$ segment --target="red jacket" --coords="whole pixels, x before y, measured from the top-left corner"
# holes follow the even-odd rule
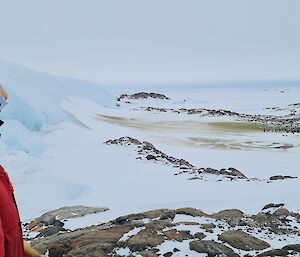
[[[13,188],[5,171],[0,164],[0,257],[24,257],[24,251],[22,234],[19,215],[13,194]]]

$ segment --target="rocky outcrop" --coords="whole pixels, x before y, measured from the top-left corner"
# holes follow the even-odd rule
[[[296,179],[297,177],[290,176],[276,175],[275,176],[271,176],[270,179],[270,181],[278,180],[291,179]]]
[[[102,249],[101,244],[97,243],[96,243],[85,246],[75,249],[70,251],[68,254],[64,255],[64,257],[87,257],[85,256],[94,257],[108,257],[108,256]]]
[[[61,231],[65,231],[64,226],[63,220],[68,219],[82,217],[90,214],[94,214],[104,212],[110,210],[107,208],[103,208],[83,206],[69,206],[50,211],[42,215],[28,224],[24,224],[29,231],[40,232],[36,237],[45,237],[53,235],[58,233]]]
[[[106,141],[105,144],[110,145],[130,146],[134,146],[136,151],[138,155],[137,159],[143,159],[149,161],[153,161],[161,163],[165,165],[168,165],[173,167],[179,169],[179,172],[174,175],[184,174],[188,174],[193,175],[192,179],[202,179],[203,175],[207,174],[219,176],[232,180],[233,179],[248,179],[243,173],[236,169],[231,167],[227,169],[224,168],[219,170],[211,168],[200,168],[196,167],[184,159],[180,159],[166,154],[154,147],[154,145],[148,142],[141,142],[137,139],[129,137],[122,137],[120,138]]]
[[[197,240],[190,243],[190,249],[195,251],[199,253],[205,253],[209,255],[207,256],[215,256],[234,257],[238,257],[240,256],[236,253],[230,248],[224,245],[213,241]]]
[[[196,217],[201,217],[205,216],[208,217],[209,215],[200,210],[193,208],[180,208],[176,210],[176,214],[180,214]]]
[[[300,244],[292,244],[290,245],[285,246],[281,249],[292,251],[294,251],[300,253]]]
[[[299,256],[300,250],[300,244],[289,244],[289,237],[292,242],[300,238],[300,215],[289,211],[289,216],[284,216],[261,212],[255,215],[248,215],[237,209],[224,210],[213,214],[208,214],[193,208],[181,208],[176,210],[168,209],[160,209],[123,216],[106,223],[72,231],[61,231],[57,234],[46,237],[32,239],[32,244],[34,248],[43,253],[48,252],[50,257],[93,256],[97,257],[116,256],[143,256],[147,257],[166,256],[172,256],[179,251],[179,256],[186,256],[179,244],[189,245],[189,249],[183,248],[189,251],[189,256],[193,256],[197,253],[202,253],[211,256],[240,256],[241,251],[256,251],[257,256],[286,256],[287,252],[291,256]],[[276,246],[283,236],[287,245],[281,249],[275,249],[267,243],[268,238]],[[257,219],[263,213],[263,222]],[[174,243],[178,244],[178,248],[174,248]],[[128,254],[122,255],[125,249]],[[279,206],[278,210],[283,209]],[[276,237],[278,241],[274,241]]]
[[[222,233],[218,238],[220,240],[227,243],[231,246],[237,249],[239,249],[247,251],[256,250],[263,250],[271,246],[266,242],[246,233],[246,232],[235,230],[230,230],[232,231],[227,231]]]
[[[273,214],[273,216],[284,217],[286,217],[290,215],[290,212],[285,208],[280,208],[276,210]]]
[[[223,210],[219,212],[212,215],[210,216],[213,218],[220,220],[225,220],[242,219],[244,217],[244,213],[241,211],[237,209],[229,209],[227,210]]]
[[[128,246],[132,252],[144,251],[149,248],[153,248],[161,244],[165,241],[165,239],[163,235],[157,233],[157,231],[152,229],[145,229],[141,231],[138,234],[133,236],[127,241],[126,246]]]
[[[212,117],[221,116],[231,116],[236,117],[234,116],[239,116],[239,113],[227,110],[217,109],[219,110],[213,109],[197,108],[189,109],[183,108],[177,109],[169,108],[149,107],[141,107],[142,110],[150,112],[169,112],[173,113],[182,114],[184,113],[190,115],[197,114],[202,116],[214,116]]]
[[[274,257],[285,256],[289,256],[290,252],[289,254],[289,251],[281,249],[276,249],[268,251],[267,251],[263,253],[256,256],[257,257]]]
[[[262,208],[262,210],[266,210],[272,208],[276,208],[284,206],[284,204],[282,203],[277,204],[271,203],[269,204],[268,204]]]
[[[155,99],[163,100],[167,100],[171,99],[169,98],[163,94],[157,93],[152,93],[154,92],[149,93],[145,92],[138,92],[140,93],[128,94],[124,94],[120,95],[117,99],[118,102],[128,100],[146,99],[150,98]]]
[[[294,245],[289,245],[285,246],[281,249],[275,249],[261,253],[262,254],[257,255],[257,257],[267,257],[284,256],[299,256],[300,254],[300,244],[292,244]]]
[[[259,125],[263,131],[283,132],[290,133],[300,133],[300,114],[293,113],[291,114],[281,116],[275,115],[256,115],[246,114],[234,112],[229,110],[219,109],[192,108],[191,109],[181,108],[177,109],[169,108],[151,107],[149,106],[147,107],[142,107],[139,109],[149,112],[156,112],[171,113],[193,115],[198,115],[201,117],[233,117],[238,121],[242,121]]]

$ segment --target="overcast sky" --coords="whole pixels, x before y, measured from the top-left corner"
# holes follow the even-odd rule
[[[33,68],[51,73],[81,78],[106,84],[114,84],[197,83],[205,81],[279,79],[300,79],[300,0],[221,0],[217,1],[209,0],[89,0],[0,0],[0,57],[26,65]]]

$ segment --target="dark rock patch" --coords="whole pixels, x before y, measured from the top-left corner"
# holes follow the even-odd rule
[[[288,245],[282,248],[282,249],[286,250],[290,250],[295,251],[299,253],[300,253],[300,244],[290,244],[292,245]]]
[[[128,99],[132,100],[133,98],[134,100],[141,99],[147,99],[149,98],[163,100],[167,100],[171,99],[169,98],[163,94],[157,93],[152,93],[154,92],[149,93],[145,92],[138,92],[140,93],[128,94],[124,94],[120,95],[117,99],[118,102]]]
[[[235,253],[232,249],[224,245],[213,241],[197,240],[196,241],[192,241],[189,245],[190,245],[190,249],[195,251],[199,253],[205,253],[209,255],[207,256],[215,256],[234,257],[239,257],[239,255]]]
[[[261,209],[264,210],[272,208],[277,208],[282,207],[285,205],[282,203],[277,204],[272,203],[268,204]]]
[[[139,140],[129,137],[122,137],[118,139],[110,140],[106,141],[105,144],[110,145],[131,146],[135,146],[138,153],[140,157],[138,158],[146,160],[158,162],[167,165],[171,166],[180,170],[179,174],[187,173],[192,174],[198,178],[201,179],[202,174],[209,174],[219,176],[221,176],[232,179],[247,179],[247,177],[237,169],[231,167],[227,169],[224,168],[219,170],[211,168],[198,168],[193,165],[186,160],[177,158],[166,154],[154,147],[152,143],[146,142],[140,142]]]
[[[270,181],[279,180],[292,179],[296,179],[297,177],[290,176],[276,175],[275,176],[271,176],[270,179]]]

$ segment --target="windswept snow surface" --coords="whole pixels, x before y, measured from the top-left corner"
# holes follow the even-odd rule
[[[299,167],[300,139],[299,135],[276,133],[264,133],[260,131],[233,131],[202,125],[215,120],[202,120],[195,116],[183,116],[171,114],[162,114],[131,110],[142,105],[156,105],[174,108],[193,106],[208,108],[219,108],[252,113],[270,112],[265,107],[282,106],[299,102],[300,89],[296,87],[281,89],[276,88],[216,89],[167,89],[163,92],[172,99],[164,102],[151,101],[140,103],[126,104],[116,108],[116,97],[124,91],[114,89],[107,93],[102,87],[73,79],[61,78],[39,73],[0,60],[1,71],[0,78],[10,94],[9,106],[0,116],[5,119],[2,142],[0,148],[1,162],[11,175],[15,188],[17,201],[24,221],[38,216],[46,211],[68,205],[89,205],[110,208],[110,211],[92,217],[93,221],[85,219],[81,226],[100,223],[125,214],[159,208],[195,207],[208,212],[213,212],[227,208],[238,208],[248,213],[258,212],[265,204],[283,202],[290,210],[299,211],[299,179],[293,179],[268,183],[268,178],[273,175],[288,175],[300,177]],[[240,169],[246,176],[258,178],[258,181],[244,181],[190,180],[188,175],[174,176],[173,168],[154,162],[136,160],[137,154],[132,148],[106,145],[104,141],[128,136],[153,143],[157,148],[168,154],[184,159],[199,167],[225,168],[232,167]],[[271,148],[272,143],[281,145],[289,144],[289,148]],[[157,126],[158,122],[164,122],[164,126]],[[205,138],[210,140],[210,144],[205,143]],[[75,222],[68,226],[77,227]],[[225,147],[234,144],[239,147]],[[215,142],[221,142],[217,148]]]

